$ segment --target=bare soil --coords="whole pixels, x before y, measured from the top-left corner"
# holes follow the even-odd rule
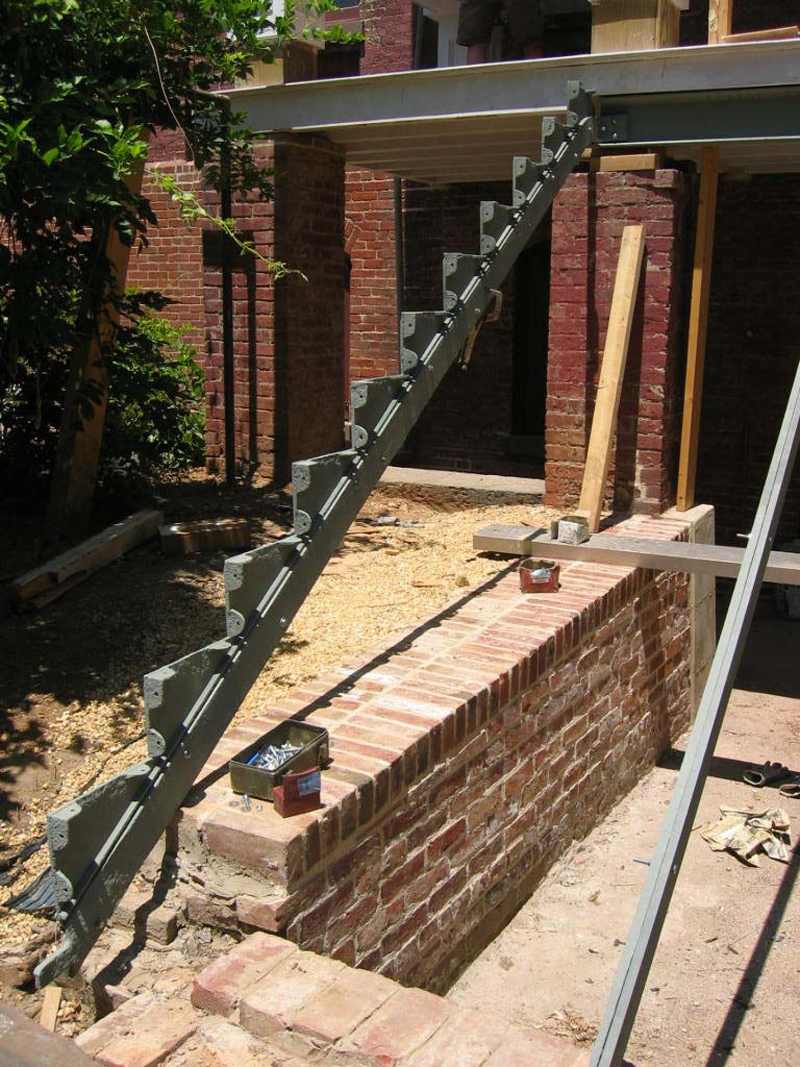
[[[671,1067],[700,1064],[736,1067],[795,1067],[800,1046],[800,1021],[795,1013],[800,997],[800,893],[797,888],[800,854],[794,850],[787,865],[762,857],[760,868],[749,867],[728,853],[714,853],[695,831],[690,842],[627,1052],[628,1063],[642,1067]],[[647,872],[646,861],[654,849],[686,742],[685,737],[583,842],[578,843],[556,866],[499,937],[473,963],[448,994],[455,1001],[574,1038],[588,1046],[594,1039]],[[746,768],[771,759],[800,772],[800,622],[764,617],[756,620],[696,819],[696,826],[718,819],[720,806],[780,806],[789,813],[795,834],[800,833],[800,801],[782,798],[775,787],[755,791],[741,780]]]

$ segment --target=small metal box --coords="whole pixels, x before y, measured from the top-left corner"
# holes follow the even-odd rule
[[[229,761],[230,784],[234,792],[266,800],[273,800],[273,788],[279,785],[287,772],[293,773],[317,767],[323,768],[329,763],[329,737],[327,729],[290,718],[279,725],[243,750]],[[286,742],[302,746],[300,750],[274,770],[249,765],[248,761],[266,746],[275,745],[279,747]]]

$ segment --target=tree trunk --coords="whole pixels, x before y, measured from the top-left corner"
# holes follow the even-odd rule
[[[88,328],[78,337],[72,354],[50,493],[49,526],[52,533],[72,539],[84,535],[91,517],[108,397],[108,373],[104,355],[113,344],[119,320],[118,301],[124,294],[131,248],[121,241],[110,220],[104,235],[97,235],[110,269],[104,301],[95,313],[90,310]],[[129,189],[137,195],[141,190],[143,165],[128,180]]]

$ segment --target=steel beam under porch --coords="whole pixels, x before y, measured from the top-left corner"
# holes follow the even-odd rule
[[[696,159],[703,143],[720,143],[722,168],[755,172],[800,171],[800,40],[788,40],[575,56],[296,83],[292,85],[228,90],[235,109],[245,112],[249,126],[260,132],[292,131],[321,134],[346,148],[348,163],[435,184],[508,178],[512,155],[539,155],[542,116],[564,114],[567,81],[577,79],[601,101],[601,116],[627,116],[626,130],[617,122],[600,129],[600,139],[623,147],[664,146],[674,159]]]

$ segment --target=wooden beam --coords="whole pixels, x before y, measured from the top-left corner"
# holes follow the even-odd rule
[[[800,26],[794,25],[790,26],[779,27],[726,35],[722,37],[720,42],[725,44],[790,39],[800,35]]]
[[[624,227],[617,271],[587,454],[580,499],[579,510],[586,513],[590,530],[594,532],[598,529],[609,467],[627,354],[644,250],[644,226],[637,225]]]
[[[698,214],[693,268],[686,370],[677,495],[677,508],[684,512],[695,505],[695,487],[706,346],[719,166],[719,147],[706,145],[702,151]]]
[[[663,161],[662,152],[648,152],[635,154],[616,154],[590,155],[590,169],[601,173],[614,172],[649,171],[661,168]]]
[[[61,595],[95,571],[123,555],[139,544],[156,534],[163,521],[163,513],[156,510],[144,509],[107,528],[100,533],[22,575],[10,583],[9,592],[16,603],[28,606],[40,607]]]
[[[709,5],[708,28],[708,45],[715,45],[721,43],[723,38],[731,34],[732,26],[733,0],[710,0]]]
[[[477,531],[473,536],[474,550],[516,556],[540,556],[545,559],[567,560],[623,567],[632,567],[732,578],[738,577],[745,550],[737,547],[635,538],[606,534],[594,535],[581,545],[568,545],[551,539],[548,531],[522,526],[494,524]],[[800,553],[771,552],[764,576],[765,581],[794,586],[800,585]]]

